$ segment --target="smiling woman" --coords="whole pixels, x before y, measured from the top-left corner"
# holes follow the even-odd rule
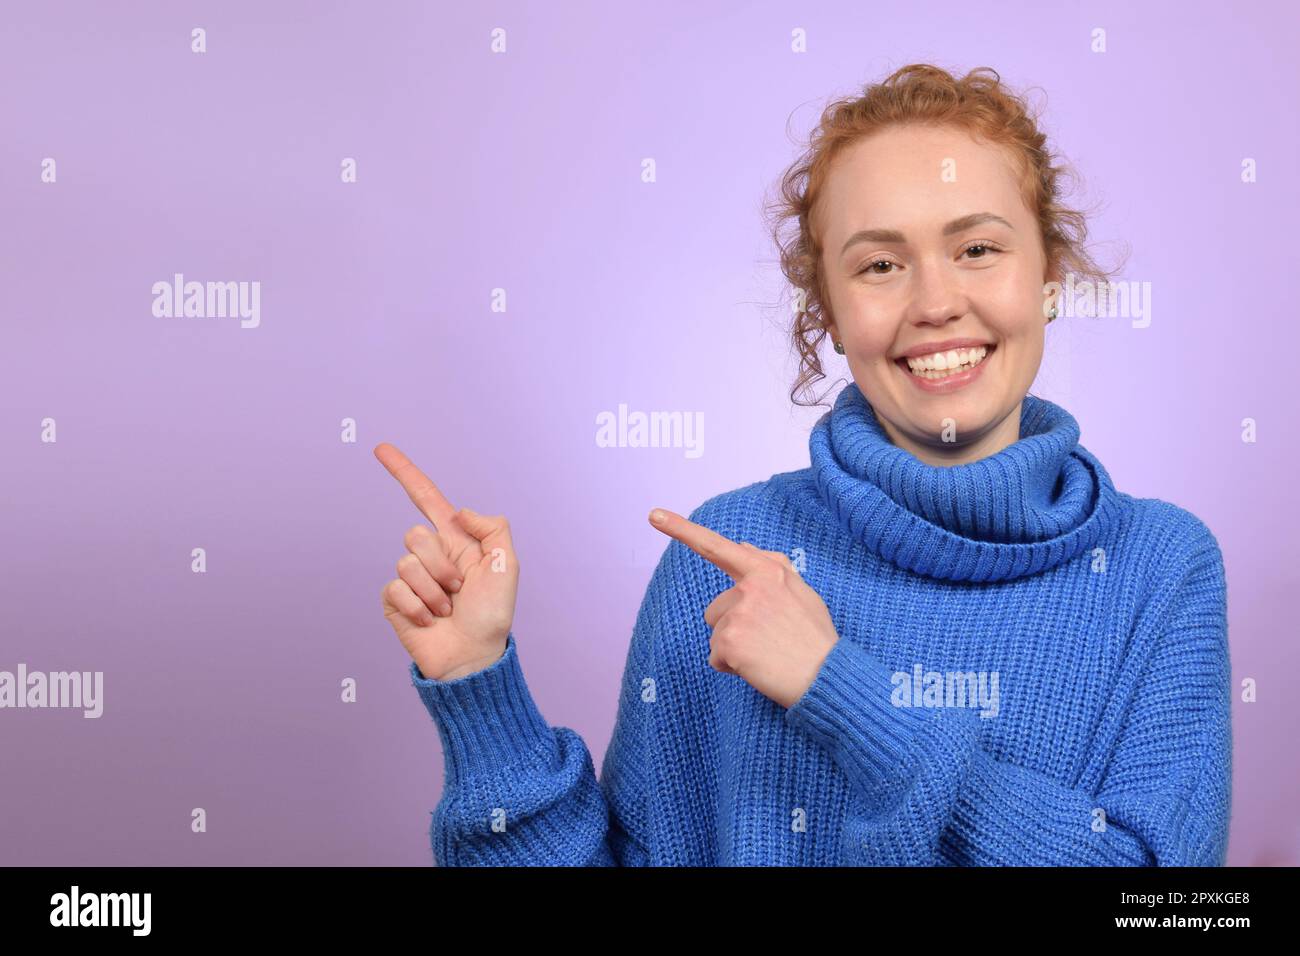
[[[1057,178],[1034,122],[991,70],[957,77],[918,64],[827,108],[807,154],[784,176],[778,218],[795,231],[781,246],[784,272],[806,302],[793,331],[802,366],[796,390],[823,375],[816,349],[829,333],[854,376],[810,432],[809,465],[710,498],[686,517],[655,507],[648,520],[670,539],[636,614],[613,733],[598,780],[589,749],[575,731],[547,724],[525,684],[513,618],[519,568],[506,519],[456,510],[407,458],[387,444],[375,452],[437,529],[413,527],[382,605],[411,659],[410,678],[442,738],[446,785],[429,832],[440,865],[1222,865],[1231,810],[1231,733],[1225,573],[1217,539],[1197,517],[1173,504],[1118,492],[1067,409],[1027,393],[1040,363],[1054,280],[1068,270],[1099,274],[1082,250],[1083,218],[1059,205]]]

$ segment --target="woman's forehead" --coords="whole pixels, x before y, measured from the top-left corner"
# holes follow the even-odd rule
[[[996,143],[978,140],[958,129],[900,128],[883,131],[847,147],[831,166],[828,178],[842,189],[859,183],[882,186],[912,184],[918,187],[939,189],[968,183],[986,185],[1014,185],[1015,180],[1008,150]]]
[[[830,230],[873,228],[906,230],[939,226],[958,216],[988,210],[1013,221],[1026,215],[1016,177],[1005,151],[993,144],[979,142],[958,131],[889,130],[853,146],[830,169],[823,189],[821,219]]]

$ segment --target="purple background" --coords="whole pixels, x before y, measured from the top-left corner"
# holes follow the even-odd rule
[[[781,278],[758,209],[787,163],[825,103],[914,60],[961,70],[986,64],[1047,103],[1047,133],[1086,178],[1080,202],[1102,201],[1092,237],[1133,248],[1124,278],[1152,283],[1153,322],[1073,319],[1053,324],[1035,393],[1065,404],[1122,491],[1177,502],[1210,525],[1226,554],[1233,678],[1259,681],[1258,703],[1237,703],[1232,864],[1300,863],[1295,624],[1297,545],[1294,376],[1265,370],[1261,343],[1290,343],[1295,244],[1281,213],[1297,205],[1297,12],[1282,3],[1228,15],[1221,4],[942,4],[662,3],[612,12],[600,3],[454,5],[426,3],[6,3],[0,28],[0,262],[4,292],[0,480],[0,670],[104,670],[104,717],[88,721],[76,710],[0,710],[0,862],[11,864],[429,864],[428,818],[441,793],[441,748],[378,600],[418,513],[370,452],[380,440],[398,443],[459,505],[510,516],[523,570],[515,625],[528,682],[548,721],[581,732],[598,766],[613,727],[619,679],[637,607],[665,540],[644,519],[655,504],[686,513],[709,496],[807,464],[807,430],[823,409],[792,409]],[[261,323],[153,317],[151,285],[177,272],[190,279],[262,282]],[[595,447],[595,414],[623,402],[635,409],[704,412],[704,451]],[[508,30],[508,53],[490,53],[490,30]],[[208,573],[190,572],[191,548],[207,549]],[[1243,156],[1258,161],[1258,183],[1239,181]],[[357,158],[358,183],[340,182],[342,158]],[[358,680],[358,703],[340,702],[342,678]],[[208,832],[190,832],[191,808],[207,809]],[[189,51],[193,26],[207,29],[207,53]],[[641,158],[656,158],[658,182],[640,182]],[[57,419],[57,444],[38,440],[44,417]],[[1258,443],[1240,441],[1242,418],[1258,420]],[[340,442],[342,418],[358,420],[358,442]],[[793,28],[808,30],[808,53],[790,52]],[[1107,30],[1108,53],[1089,52],[1094,27]],[[57,184],[39,181],[44,157],[57,160]],[[507,289],[508,312],[490,310],[493,288]],[[848,369],[826,349],[833,378]]]

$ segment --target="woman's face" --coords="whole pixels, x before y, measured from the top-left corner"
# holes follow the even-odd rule
[[[1043,352],[1047,266],[1037,223],[1022,201],[1007,153],[953,128],[894,127],[860,141],[840,155],[830,171],[813,220],[820,233],[831,337],[842,342],[851,373],[892,441],[930,464],[958,464],[994,453],[1019,438],[1019,406],[1037,373]],[[920,376],[904,358],[925,355]],[[953,339],[978,348],[972,352],[947,347]],[[943,358],[932,354],[943,344]]]

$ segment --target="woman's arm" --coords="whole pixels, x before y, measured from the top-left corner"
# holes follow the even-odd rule
[[[827,658],[808,692],[786,712],[786,720],[824,745],[852,783],[853,794],[840,852],[845,865],[1222,865],[1225,859],[1231,796],[1231,679],[1227,641],[1226,594],[1222,555],[1208,532],[1183,574],[1142,677],[1117,733],[1099,785],[1094,790],[1068,787],[1042,773],[997,759],[979,744],[981,718],[970,708],[902,709],[891,704],[891,673],[866,650],[841,638]]]
[[[491,666],[461,679],[445,682],[424,678],[412,661],[411,679],[440,733],[444,757],[444,792],[432,816],[430,839],[436,864],[442,866],[556,865],[634,865],[647,855],[635,837],[617,840],[617,855],[612,843],[605,795],[597,783],[590,755],[580,736],[568,728],[551,728],[538,710],[520,669],[515,636],[512,631],[503,657]],[[640,733],[634,711],[615,728],[627,748],[636,750]],[[635,779],[623,779],[629,790],[637,785]],[[623,799],[635,802],[640,797],[629,793]]]
[[[656,642],[661,636],[670,601],[680,599],[680,545],[667,548],[654,573],[637,616],[623,676],[615,727],[598,783],[590,754],[581,737],[570,728],[550,727],[540,713],[524,681],[513,631],[502,658],[483,670],[449,682],[426,679],[412,662],[412,681],[441,734],[444,756],[444,793],[432,816],[430,835],[434,858],[440,866],[556,865],[593,866],[640,866],[650,864],[649,804],[653,791],[651,748],[661,711],[650,688],[662,675],[656,671]]]

